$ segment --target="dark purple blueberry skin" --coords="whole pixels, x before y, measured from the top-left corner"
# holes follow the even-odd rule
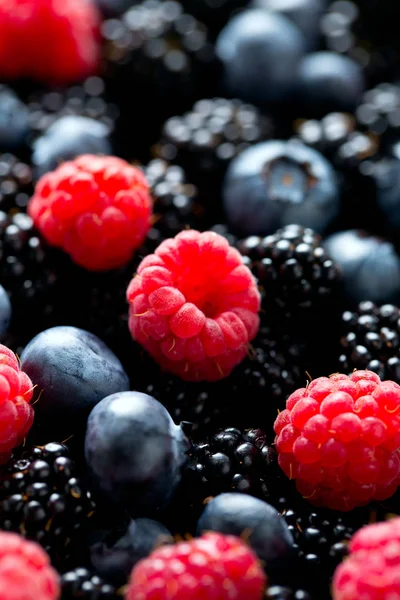
[[[295,79],[298,65],[304,53],[305,42],[301,33],[296,26],[283,16],[279,14],[255,8],[246,10],[231,18],[219,35],[216,44],[216,52],[218,57],[222,62],[224,70],[224,82],[227,90],[236,97],[260,106],[276,103],[286,99],[294,89]]]
[[[173,542],[173,537],[166,527],[157,521],[145,518],[139,518],[129,522],[128,526],[117,531],[100,532],[96,541],[90,545],[90,552],[91,562],[94,568],[99,575],[114,585],[119,587],[125,585],[133,568],[141,559],[146,558],[159,544]]]
[[[87,117],[75,115],[62,117],[53,123],[44,134],[34,142],[33,147],[32,161],[37,178],[54,169],[63,161],[71,160],[82,154],[112,155],[112,147],[109,139],[110,133],[109,127],[103,123]]]
[[[244,235],[266,235],[274,232],[280,228],[293,223],[309,227],[319,233],[323,233],[336,217],[340,211],[339,187],[335,171],[328,161],[318,152],[295,140],[287,141],[272,140],[254,145],[243,151],[230,165],[223,186],[223,201],[227,218],[233,228]]]
[[[28,111],[25,105],[16,95],[11,88],[0,84],[0,150],[7,152],[12,151],[24,144],[29,133]]]
[[[102,400],[92,411],[88,420],[85,443],[85,455],[90,478],[95,489],[110,501],[124,507],[134,516],[146,516],[154,514],[154,511],[168,505],[180,481],[182,468],[186,461],[190,445],[181,428],[175,424],[167,411],[157,400],[143,393],[133,391],[114,394]]]
[[[339,266],[342,272],[343,290],[347,300],[355,304],[369,300],[379,305],[389,303],[397,304],[400,300],[400,260],[393,245],[387,241],[370,235],[364,232],[355,230],[351,230],[333,234],[326,239],[324,245],[331,257]]]
[[[258,557],[266,566],[267,571],[272,573],[277,569],[281,569],[293,560],[293,546],[294,542],[285,520],[280,517],[276,509],[261,500],[245,494],[233,493],[225,493],[217,496],[208,503],[199,520],[197,528],[198,536],[207,531],[215,531],[240,537],[245,535],[249,544]]]
[[[52,423],[57,430],[63,425],[67,426],[74,425],[73,431],[80,425],[84,424],[92,408],[105,397],[113,393],[129,389],[129,379],[116,355],[95,335],[84,330],[67,326],[58,326],[46,330],[34,337],[25,348],[21,356],[22,368],[34,382],[38,390],[43,390],[35,407],[36,417],[51,427]]]
[[[5,335],[7,332],[10,324],[12,313],[12,308],[11,304],[10,299],[5,289],[0,284],[0,337]]]

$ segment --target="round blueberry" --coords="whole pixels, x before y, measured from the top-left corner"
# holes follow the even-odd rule
[[[375,183],[376,189],[376,198],[379,209],[385,215],[387,222],[387,226],[392,229],[400,230],[400,144],[398,141],[394,146],[392,155],[386,156],[372,165],[371,174]]]
[[[85,453],[89,474],[94,487],[108,499],[127,508],[134,515],[145,515],[168,504],[181,479],[181,469],[186,461],[186,453],[189,448],[189,444],[181,428],[175,424],[164,406],[150,396],[139,392],[122,392],[110,396],[102,400],[92,411],[88,420],[85,443]]]
[[[251,9],[242,12],[232,18],[221,32],[217,40],[216,51],[219,58],[223,62],[225,84],[228,91],[239,98],[260,105],[284,100],[292,91],[299,62],[304,52],[304,42],[303,37],[297,27],[282,15],[260,9]]]
[[[349,230],[331,235],[325,241],[325,246],[332,259],[338,264],[342,272],[343,289],[347,299],[355,303],[369,300],[377,304],[393,303],[397,304],[400,300],[400,260],[396,253],[393,245],[389,242],[357,230]]]
[[[339,192],[336,174],[329,162],[318,152],[294,140],[288,142],[274,140],[257,144],[243,151],[230,165],[223,185],[223,201],[228,221],[239,233],[247,235],[256,234],[263,235],[272,233],[277,229],[293,223],[309,227],[321,234],[328,227],[339,212]]]
[[[246,540],[262,562],[264,562],[268,571],[280,570],[293,559],[293,546],[294,542],[285,520],[280,517],[276,509],[261,500],[245,494],[233,493],[223,493],[210,501],[204,510],[198,523],[197,531],[198,535],[208,531],[214,531],[239,537],[246,536]]]
[[[40,399],[35,405],[35,412],[38,419],[56,428],[71,427],[71,422],[76,426],[83,423],[92,408],[105,397],[113,393],[129,389],[129,380],[118,358],[98,337],[84,330],[67,326],[58,326],[46,330],[34,337],[25,348],[21,356],[22,367],[41,392]]]
[[[10,324],[12,313],[12,308],[11,304],[10,299],[5,289],[0,284],[0,336],[4,336],[7,332]]]
[[[95,154],[108,155],[113,153],[110,140],[110,128],[105,124],[87,117],[70,115],[62,117],[53,123],[43,135],[37,139],[33,145],[32,162],[35,168],[36,177],[40,177],[47,172],[54,170],[61,162],[73,159],[82,154]]]
[[[128,579],[133,567],[142,559],[147,557],[156,547],[163,543],[173,542],[173,538],[165,526],[158,522],[147,518],[138,518],[119,530],[99,532],[96,540],[90,546],[90,556],[92,565],[98,574],[108,581],[119,587],[124,585]]]
[[[0,85],[0,149],[3,151],[9,151],[14,150],[22,145],[25,141],[29,132],[29,128],[28,111],[25,105],[15,94],[11,89],[4,85]]]
[[[356,107],[365,89],[365,82],[361,66],[348,57],[332,52],[314,52],[304,57],[299,67],[297,79],[297,93],[303,116],[323,116],[330,112],[352,112]]]
[[[291,22],[295,24],[303,34],[307,46],[310,50],[315,47],[318,41],[320,34],[320,21],[326,7],[326,0],[253,0],[254,7],[278,12],[288,18]]]

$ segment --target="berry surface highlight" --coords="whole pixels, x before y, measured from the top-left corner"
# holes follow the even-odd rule
[[[255,280],[236,249],[232,248],[224,237],[214,232],[200,233],[194,230],[181,232],[174,238],[164,241],[153,254],[147,256],[138,267],[137,274],[128,286],[127,298],[130,305],[129,328],[133,338],[141,344],[163,368],[178,375],[184,380],[195,381],[203,380],[214,381],[228,376],[233,369],[246,355],[249,343],[255,336],[259,327],[260,296]]]

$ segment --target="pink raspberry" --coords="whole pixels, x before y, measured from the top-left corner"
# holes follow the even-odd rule
[[[46,83],[66,84],[81,80],[97,71],[100,61],[100,17],[93,3],[79,0],[0,0],[0,74],[2,78],[24,78],[40,80]]]
[[[139,562],[133,569],[125,598],[131,600],[165,600],[172,597],[177,600],[261,600],[266,583],[266,577],[257,558],[241,539],[232,536],[215,533],[207,533],[200,538],[170,546],[166,546],[155,551],[147,558]]]
[[[392,381],[383,381],[372,371],[354,371],[352,375],[336,374],[328,378],[322,377],[312,381],[308,387],[296,391],[288,398],[285,409],[277,417],[274,427],[280,466],[287,476],[296,480],[297,490],[313,504],[344,511],[365,505],[372,500],[384,500],[393,495],[400,483],[400,386]]]
[[[260,297],[255,280],[250,271],[243,263],[240,253],[229,245],[225,238],[213,232],[183,231],[174,238],[164,241],[153,254],[146,257],[139,266],[136,277],[131,281],[127,291],[127,298],[130,305],[129,327],[133,338],[143,345],[146,349],[162,367],[189,381],[207,380],[212,381],[227,377],[234,367],[245,357],[249,343],[255,336],[259,327]]]
[[[55,570],[51,567],[49,558],[45,551],[38,544],[25,540],[17,534],[6,532],[0,532],[0,600],[57,600],[60,595],[59,579]]]
[[[10,457],[13,449],[22,443],[33,422],[34,413],[30,404],[33,394],[34,387],[26,373],[20,370],[18,361],[14,353],[5,346],[0,345],[0,464],[6,463]]]
[[[354,535],[349,544],[350,556],[336,569],[333,580],[333,600],[393,600],[400,597],[400,517],[387,522],[370,525],[364,527]]]
[[[116,268],[126,264],[143,241],[149,229],[152,203],[147,182],[142,172],[120,158],[83,155],[73,161],[64,163],[54,171],[46,174],[40,179],[28,207],[28,211],[36,226],[49,244],[63,249],[79,265],[89,270],[100,271]]]

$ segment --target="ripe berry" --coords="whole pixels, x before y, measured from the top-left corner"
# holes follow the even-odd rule
[[[147,181],[140,170],[115,157],[98,157],[91,155],[84,155],[73,161],[64,163],[54,171],[42,177],[36,187],[35,194],[29,204],[28,211],[38,228],[49,244],[64,249],[77,264],[89,270],[102,271],[122,266],[128,262],[145,237],[150,225],[151,203]]]
[[[57,573],[50,565],[49,557],[39,545],[25,540],[18,535],[6,532],[0,532],[0,597],[5,600],[58,600],[60,591],[59,586],[59,579]]]
[[[13,449],[17,447],[24,439],[32,424],[33,420],[33,410],[29,403],[32,398],[34,386],[25,372],[20,370],[20,366],[14,353],[5,346],[0,345],[0,464],[4,464],[9,458]]]
[[[213,232],[200,233],[194,230],[180,233],[175,238],[164,241],[153,254],[146,257],[139,266],[137,275],[131,282],[127,291],[127,298],[130,305],[129,328],[133,337],[146,349],[161,366],[187,380],[217,380],[228,376],[234,367],[245,358],[249,342],[256,336],[259,325],[260,296],[254,279],[249,269],[243,263],[239,252],[230,246],[225,238]]]
[[[3,151],[11,151],[22,146],[25,142],[29,132],[28,111],[25,105],[16,95],[11,88],[0,84],[0,146]]]
[[[357,598],[362,598],[366,600],[375,600],[395,598],[400,594],[399,574],[400,558],[400,519],[396,518],[387,522],[369,525],[357,532],[351,540],[349,546],[350,555],[336,570],[333,581],[333,600],[353,600]]]
[[[98,13],[93,4],[76,0],[63,0],[61,19],[58,0],[28,0],[22,4],[19,0],[0,0],[0,37],[2,41],[0,52],[0,73],[3,78],[23,78],[34,79],[47,83],[71,83],[84,78],[96,71],[99,61],[99,33],[100,21]]]
[[[400,440],[399,428],[400,386],[392,381],[382,381],[373,371],[354,371],[350,377],[340,374],[319,378],[311,382],[308,387],[297,390],[287,400],[286,409],[279,414],[275,422],[276,446],[279,456],[278,461],[282,469],[290,479],[295,479],[298,491],[313,504],[343,511],[367,504],[371,499],[384,500],[393,495],[400,483],[400,462],[398,452]]]
[[[188,598],[195,600],[224,600],[228,597],[232,600],[260,600],[266,583],[266,578],[260,565],[252,551],[238,538],[215,533],[208,533],[200,538],[159,549],[142,561],[133,569],[126,595],[126,600],[144,600],[150,597],[154,600],[166,600],[169,595],[168,590],[173,588],[175,600],[184,600]]]
[[[60,581],[62,594],[62,600],[120,600],[121,596],[117,594],[117,590],[111,585],[102,580],[101,578],[87,570],[86,568],[79,567],[63,574]]]

